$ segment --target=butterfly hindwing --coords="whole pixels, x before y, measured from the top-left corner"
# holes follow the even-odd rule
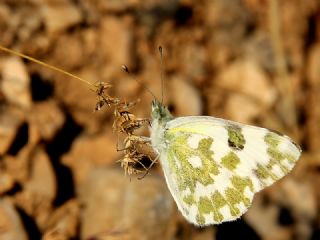
[[[252,201],[254,193],[270,185],[287,174],[293,167],[300,155],[300,150],[289,137],[280,135],[267,129],[237,123],[216,118],[199,116],[200,117],[181,117],[167,122],[164,137],[166,147],[160,153],[160,158],[168,186],[182,214],[191,222],[197,225],[208,225],[236,219],[246,212]]]

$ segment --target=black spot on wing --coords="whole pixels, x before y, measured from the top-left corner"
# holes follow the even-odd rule
[[[228,132],[228,146],[235,150],[243,150],[245,145],[246,141],[243,134],[242,135],[242,131],[241,127],[238,126],[233,124],[228,125],[226,128]]]
[[[244,146],[245,145],[238,145],[234,143],[236,142],[234,142],[229,139],[228,138],[228,143],[229,147],[233,148],[235,150],[243,150]]]

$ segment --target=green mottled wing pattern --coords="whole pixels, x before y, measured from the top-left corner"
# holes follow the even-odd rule
[[[289,137],[281,135],[270,130],[210,117],[187,117],[177,118],[168,122],[164,134],[166,146],[160,153],[160,159],[169,188],[182,214],[191,222],[200,226],[220,223],[237,219],[248,209],[256,192],[270,185],[287,174],[293,167],[299,158],[301,150]]]

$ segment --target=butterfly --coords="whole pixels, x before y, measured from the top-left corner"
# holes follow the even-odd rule
[[[288,174],[299,158],[301,153],[301,148],[288,137],[274,131],[266,129],[208,116],[192,116],[173,118],[166,106],[154,99],[152,105],[151,145],[158,154],[168,187],[182,215],[190,222],[198,226],[203,226],[220,223],[237,219],[247,211],[253,200],[254,194]]]
[[[151,145],[158,154],[168,187],[182,215],[190,222],[198,226],[203,226],[235,220],[244,214],[251,204],[255,193],[269,186],[289,173],[301,155],[301,149],[289,137],[268,129],[256,127],[222,119],[206,116],[193,116],[173,118],[166,106],[157,100],[152,101]],[[0,50],[19,56],[79,80],[91,86],[97,87],[98,102],[95,110],[100,110],[103,105],[113,105],[122,104],[116,99],[109,96],[105,100],[102,96],[109,85],[101,85],[96,86],[77,76],[28,56],[10,49],[0,46]],[[135,146],[136,141],[144,143],[149,143],[145,139],[129,134],[125,141],[131,143],[128,160],[123,162],[131,171],[136,169],[130,165],[133,157],[140,159],[140,155],[136,153]],[[159,48],[161,55],[163,48]],[[129,121],[136,124],[140,122]]]

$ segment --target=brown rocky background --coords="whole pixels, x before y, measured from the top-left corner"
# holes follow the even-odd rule
[[[0,239],[6,240],[123,239],[155,240],[258,239],[320,239],[319,189],[320,179],[320,1],[313,0],[145,0],[0,0],[0,44],[28,55],[77,75],[92,83],[100,81],[112,83],[111,95],[129,101],[141,100],[132,111],[138,117],[149,117],[152,97],[145,88],[150,89],[156,96],[161,97],[161,72],[165,75],[164,97],[174,116],[193,115],[210,115],[270,128],[286,133],[303,147],[303,155],[292,173],[272,186],[257,194],[249,211],[237,221],[200,229],[188,224],[178,212],[166,185],[159,165],[152,169],[151,174],[139,181],[136,176],[125,176],[117,161],[122,155],[116,151],[117,135],[112,131],[113,113],[109,108],[93,113],[97,97],[87,84],[15,56],[0,52]],[[126,64],[133,74],[128,75],[121,70],[121,64]],[[163,47],[163,66],[159,58],[158,45]],[[149,134],[145,128],[140,134]]]

